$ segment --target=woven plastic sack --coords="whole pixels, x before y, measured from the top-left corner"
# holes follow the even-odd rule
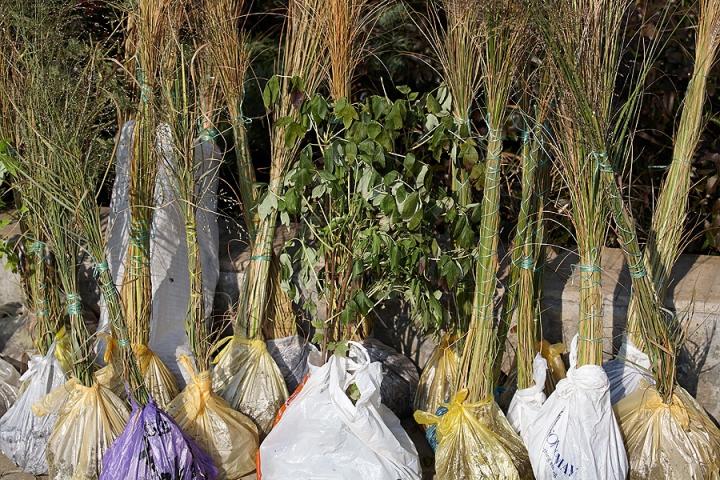
[[[278,412],[288,397],[288,392],[283,375],[262,340],[248,340],[233,335],[216,359],[217,363],[212,373],[213,389],[228,402],[230,406],[253,420],[257,424],[261,439],[269,433]]]
[[[267,340],[266,344],[268,351],[280,370],[285,380],[286,385],[289,392],[294,392],[304,379],[308,372],[308,359],[310,355],[319,355],[318,349],[312,344],[298,335],[285,337],[276,339]]]
[[[533,375],[534,385],[525,389],[518,389],[515,393],[510,404],[507,415],[507,420],[514,430],[527,442],[524,433],[528,425],[536,419],[539,411],[547,398],[544,391],[548,366],[547,362],[540,352],[538,353],[533,362]]]
[[[124,403],[107,388],[96,382],[90,387],[85,387],[74,378],[41,399],[33,405],[33,410],[39,417],[56,412],[58,404],[62,404],[54,428],[47,445],[47,457],[49,476],[54,480],[96,480],[101,471],[103,455],[118,435],[123,431],[128,419],[128,410]]]
[[[16,400],[20,384],[20,375],[17,371],[11,364],[0,358],[0,417],[4,416]]]
[[[237,479],[255,470],[255,458],[259,442],[257,428],[249,418],[231,408],[224,399],[213,392],[210,373],[206,371],[196,375],[190,357],[180,356],[180,362],[187,370],[191,380],[185,388],[170,404],[167,411],[177,422],[180,427],[207,453],[214,459],[219,480],[232,480]]]
[[[653,386],[645,382],[641,382],[637,389],[615,405],[630,462],[630,480],[667,480],[676,479],[699,480],[720,480],[720,431],[710,419],[700,405],[682,387],[676,386],[670,405],[665,404]]]
[[[559,382],[556,389],[541,408],[535,421],[526,427],[524,436],[535,475],[538,480],[573,478],[588,480],[625,480],[628,473],[628,462],[619,427],[610,402],[609,382],[601,366],[591,365],[577,366],[577,334],[572,343],[570,355],[571,368],[567,371],[567,377]]]
[[[418,455],[412,442],[393,413],[381,403],[379,390],[382,379],[382,366],[377,362],[371,363],[368,354],[361,345],[351,342],[350,357],[331,356],[327,363],[321,366],[310,365],[310,372],[305,382],[288,401],[278,416],[277,424],[262,444],[258,456],[258,479],[268,480],[283,479],[383,480],[420,480],[421,472]],[[354,385],[359,396],[354,405],[347,392]]]
[[[131,417],[124,430],[105,453],[100,480],[132,479],[137,480],[194,480],[199,479],[216,480],[217,470],[210,456],[202,452],[200,448],[177,424],[174,419],[160,409],[152,399],[142,410],[133,400]]]
[[[615,404],[636,390],[641,381],[652,384],[654,381],[650,369],[651,365],[648,356],[640,350],[625,336],[623,339],[621,347],[617,355],[614,359],[604,363],[603,367],[608,377],[610,385],[611,404]]]
[[[415,411],[436,412],[440,405],[448,402],[453,395],[458,363],[458,356],[453,346],[455,339],[446,334],[436,348],[422,371],[413,406]]]
[[[0,448],[5,455],[25,472],[35,475],[42,475],[47,474],[46,447],[58,414],[50,414],[43,417],[36,416],[32,410],[32,404],[52,391],[62,386],[66,380],[63,370],[55,355],[56,344],[54,341],[46,355],[32,355],[28,364],[28,369],[19,380],[27,382],[25,390],[8,412],[0,421]]]
[[[153,303],[149,345],[177,378],[183,387],[187,380],[177,360],[180,354],[191,355],[185,328],[185,321],[190,293],[190,285],[184,216],[176,192],[176,178],[172,172],[177,170],[175,151],[171,141],[171,133],[168,125],[162,124],[157,129],[158,167],[154,197],[156,208],[153,214],[153,230],[150,246],[150,260]],[[222,154],[213,142],[203,141],[194,150],[194,160],[196,164],[196,193],[199,197],[196,216],[197,236],[202,269],[203,295],[206,318],[212,315],[216,287],[219,277],[219,229],[216,218],[217,203],[218,175]],[[158,397],[158,405],[163,405]]]
[[[448,411],[442,416],[420,411],[415,411],[415,418],[418,423],[428,425],[437,425],[436,436],[438,443],[435,455],[435,467],[438,480],[515,479],[533,479],[532,469],[527,453],[521,439],[513,430],[492,397],[476,404],[464,404],[469,392],[463,388],[449,402],[443,405]]]

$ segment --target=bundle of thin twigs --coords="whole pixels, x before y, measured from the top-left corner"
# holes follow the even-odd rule
[[[139,0],[136,8],[130,14],[128,21],[128,44],[126,48],[130,55],[128,71],[133,72],[138,94],[138,98],[129,173],[129,192],[130,228],[125,273],[122,285],[122,295],[125,306],[130,335],[134,345],[147,345],[149,340],[149,329],[152,310],[150,270],[150,231],[152,219],[156,175],[158,166],[155,143],[158,125],[157,116],[157,79],[160,73],[160,59],[171,13],[179,14],[179,9],[171,9],[171,0]]]
[[[607,227],[607,210],[601,178],[601,167],[609,155],[625,155],[621,127],[626,127],[625,119],[615,117],[614,91],[622,50],[623,19],[629,5],[628,0],[588,0],[580,2],[560,0],[556,2],[535,2],[536,17],[557,82],[556,95],[558,104],[555,128],[557,141],[553,149],[560,168],[560,173],[567,185],[573,211],[572,216],[578,248],[579,263],[574,267],[580,275],[580,305],[578,363],[600,365],[602,358],[602,315],[601,260]]]
[[[245,223],[249,236],[251,249],[255,241],[258,220],[257,211],[258,190],[256,186],[255,168],[249,151],[247,135],[247,125],[252,121],[243,114],[243,103],[245,99],[245,76],[250,65],[252,44],[246,33],[241,28],[242,13],[245,5],[245,0],[205,0],[203,9],[201,35],[207,44],[215,75],[217,75],[233,132],[238,176],[238,187],[242,204]],[[286,292],[282,290],[277,274],[280,270],[277,257],[273,252],[270,267],[270,303],[267,310],[267,320],[262,327],[266,338],[277,338],[295,334],[295,319],[292,308],[292,304]]]
[[[679,125],[675,140],[672,160],[653,215],[652,226],[642,261],[651,272],[658,298],[664,303],[670,273],[677,257],[682,239],[688,206],[687,200],[691,184],[692,161],[705,123],[703,117],[703,107],[706,100],[707,76],[715,62],[720,42],[720,3],[716,0],[703,0],[698,3],[700,14],[700,20],[697,28],[694,67],[692,76],[686,93]],[[627,330],[630,339],[641,348],[644,344],[643,336],[640,331],[641,315],[637,304],[638,298],[634,295],[629,308]]]
[[[298,109],[303,98],[313,96],[324,77],[324,65],[321,47],[322,18],[318,13],[318,0],[290,0],[283,38],[284,46],[280,60],[281,70],[272,80],[268,90],[276,90],[278,100],[269,106],[271,118],[275,125],[271,131],[271,158],[270,179],[265,196],[271,201],[281,193],[283,179],[288,167],[295,157],[300,146],[298,139],[286,136],[291,123],[277,121],[287,118],[293,121],[298,120]],[[266,316],[270,290],[269,279],[278,208],[270,208],[269,212],[258,221],[255,241],[252,247],[250,260],[239,304],[236,328],[243,336],[253,339],[258,338]]]
[[[508,334],[513,317],[517,313],[518,351],[518,388],[528,388],[527,380],[532,379],[532,362],[537,350],[535,343],[541,339],[540,316],[545,257],[544,234],[545,225],[544,216],[549,177],[549,162],[543,146],[552,90],[548,70],[544,69],[533,74],[528,70],[527,79],[538,78],[537,85],[526,84],[522,98],[523,111],[521,125],[521,151],[520,158],[522,166],[520,208],[510,255],[510,268],[503,300],[503,307],[497,330],[498,342],[493,381],[498,382]],[[531,101],[531,91],[539,90],[537,101]],[[530,115],[529,109],[535,109],[534,115]]]
[[[481,44],[481,56],[486,117],[488,130],[480,230],[476,257],[475,288],[472,315],[462,353],[459,385],[469,388],[469,402],[475,402],[490,397],[493,391],[493,368],[497,345],[494,324],[494,299],[497,280],[500,179],[503,144],[503,132],[511,90],[515,77],[521,69],[526,50],[526,27],[530,14],[523,4],[507,0],[494,0],[483,5],[479,23],[481,28],[478,40]]]
[[[190,27],[183,16],[173,15],[174,19],[182,23],[169,26],[161,66],[161,81],[158,86],[164,107],[159,116],[163,124],[160,135],[162,163],[168,173],[177,197],[178,207],[184,220],[187,251],[190,294],[185,323],[191,350],[200,371],[209,371],[212,347],[209,337],[208,319],[206,315],[200,249],[198,238],[198,216],[203,199],[221,162],[205,157],[204,142],[214,143],[217,131],[214,127],[217,86],[211,71],[207,46],[198,48],[186,43],[182,35],[182,29]],[[200,20],[199,12],[193,11],[199,18],[191,20]],[[198,151],[202,158],[198,161]]]

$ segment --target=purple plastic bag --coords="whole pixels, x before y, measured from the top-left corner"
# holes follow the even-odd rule
[[[157,406],[151,398],[149,403],[141,411],[138,405],[132,402],[132,413],[124,430],[106,451],[103,460],[103,468],[99,480],[135,479],[140,480],[216,480],[218,472],[211,457],[203,452],[200,448],[178,425],[175,420]]]

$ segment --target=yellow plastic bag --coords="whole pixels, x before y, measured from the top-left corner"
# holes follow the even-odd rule
[[[435,459],[436,472],[438,480],[471,480],[486,479],[503,480],[507,479],[516,480],[534,479],[531,464],[525,447],[521,439],[514,431],[492,398],[476,404],[464,404],[469,392],[465,389],[458,392],[450,402],[443,405],[449,410],[442,416],[416,410],[414,417],[419,424],[437,425],[436,435],[438,442]]]
[[[223,350],[218,354],[215,367],[212,373],[213,389],[228,402],[230,406],[253,420],[257,425],[262,438],[268,434],[272,427],[278,412],[289,396],[283,375],[262,340],[248,340],[234,335]]]
[[[565,378],[567,373],[561,354],[565,351],[566,347],[564,343],[551,344],[546,340],[543,339],[539,346],[536,342],[536,348],[539,348],[541,354],[547,362],[550,375],[546,375],[545,392],[548,397],[555,389],[555,387],[559,381]]]
[[[424,368],[417,388],[413,406],[415,411],[435,413],[440,405],[447,402],[453,394],[458,365],[458,356],[453,345],[457,337],[445,334]]]
[[[179,393],[179,389],[175,378],[168,368],[161,360],[151,349],[144,345],[134,345],[133,349],[146,385],[150,394],[161,409],[165,410],[170,403]]]
[[[661,480],[665,479],[710,480],[720,480],[720,431],[690,394],[681,387],[676,386],[670,407],[664,403],[654,386],[650,386],[647,382],[641,381],[638,389],[617,403],[614,408],[618,417],[630,463],[630,480]]]
[[[165,410],[171,401],[178,395],[179,391],[175,377],[157,355],[148,347],[144,345],[134,345],[133,350],[146,386],[156,403],[161,409]],[[125,389],[125,382],[122,376],[122,366],[118,343],[115,338],[105,333],[101,335],[107,346],[104,358],[107,365],[96,373],[96,379],[123,399],[126,398]]]
[[[127,394],[125,388],[125,382],[122,376],[121,368],[122,363],[116,339],[107,333],[102,332],[97,335],[106,342],[106,349],[104,357],[104,361],[107,365],[95,372],[95,380],[105,387],[110,389],[113,393],[123,400],[127,402]],[[116,365],[121,367],[116,369]]]
[[[213,392],[210,372],[206,371],[196,376],[191,360],[186,355],[180,355],[180,362],[190,375],[192,379],[185,388],[169,405],[167,411],[185,432],[192,437],[202,450],[212,456],[218,469],[218,480],[231,480],[238,479],[254,470],[256,455],[259,445],[258,431],[254,423],[241,413],[230,408],[226,401]]]
[[[50,477],[54,480],[86,480],[97,479],[102,467],[102,458],[105,451],[123,430],[128,420],[129,413],[125,404],[107,388],[96,382],[92,387],[85,387],[74,377],[59,388],[37,401],[32,407],[36,415],[41,416],[55,412],[59,407],[59,414],[47,446],[47,457]]]

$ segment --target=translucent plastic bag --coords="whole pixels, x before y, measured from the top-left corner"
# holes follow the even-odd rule
[[[250,340],[233,336],[223,350],[218,354],[215,367],[212,373],[213,389],[228,402],[230,406],[252,419],[259,427],[260,436],[264,437],[271,429],[277,413],[289,396],[283,375],[262,340]]]
[[[33,405],[33,410],[39,417],[56,412],[58,405],[62,404],[54,428],[47,445],[47,457],[49,476],[54,480],[93,480],[98,478],[102,468],[102,459],[105,452],[119,434],[123,431],[128,419],[128,411],[123,401],[105,387],[96,382],[90,387],[86,387],[73,378],[57,389],[44,397]]]
[[[647,355],[639,349],[625,336],[622,343],[620,350],[615,358],[603,364],[603,368],[607,374],[610,386],[611,403],[614,405],[628,395],[635,391],[642,380],[653,385],[654,381],[650,368],[650,361]]]
[[[158,356],[149,348],[143,345],[134,345],[133,349],[146,385],[150,394],[155,400],[161,409],[166,409],[172,400],[177,396],[179,392],[176,380],[174,376]]]
[[[558,382],[566,377],[566,370],[565,365],[562,359],[561,354],[565,351],[566,347],[563,343],[550,344],[549,341],[543,339],[541,342],[536,342],[536,346],[540,351],[543,357],[547,361],[548,371],[551,375],[546,375],[545,390],[547,395],[551,394],[555,389]]]
[[[435,467],[438,480],[515,479],[533,479],[533,474],[527,452],[520,438],[513,430],[492,397],[476,404],[465,404],[469,392],[465,389],[460,391],[445,405],[447,412],[441,416],[419,411],[414,412],[417,423],[428,425],[437,425],[436,435],[438,443],[435,459]]]
[[[28,364],[28,369],[19,380],[27,382],[25,390],[8,412],[0,421],[0,448],[5,455],[25,472],[35,475],[47,474],[46,447],[58,414],[49,414],[41,418],[35,415],[32,409],[32,404],[52,391],[62,386],[65,382],[66,378],[60,363],[55,355],[56,343],[54,342],[44,357],[39,355],[32,355]]]
[[[100,480],[130,479],[135,480],[194,480],[198,479],[215,480],[217,476],[217,470],[210,456],[202,452],[200,448],[177,424],[174,419],[160,409],[151,398],[149,403],[142,409],[133,401],[133,410],[125,429],[105,453]]]
[[[710,419],[700,405],[681,387],[676,386],[670,407],[664,403],[654,387],[645,382],[641,382],[637,389],[615,405],[630,462],[630,480],[667,480],[676,479],[699,480],[720,480],[720,431]]]
[[[4,416],[6,413],[14,403],[17,397],[20,384],[20,375],[17,371],[11,364],[0,358],[0,417]]]
[[[548,366],[547,362],[540,352],[538,353],[533,362],[533,375],[534,385],[525,389],[518,389],[515,393],[510,404],[507,415],[507,420],[515,431],[527,442],[524,434],[526,427],[536,419],[539,411],[547,398],[544,391]]]
[[[418,455],[412,442],[393,413],[381,403],[379,390],[382,379],[382,366],[377,362],[371,363],[366,351],[361,345],[351,342],[351,358],[332,355],[326,364],[318,367],[311,364],[308,378],[283,408],[275,426],[261,446],[258,456],[258,479],[270,480],[281,479],[387,480],[420,480],[421,472]],[[360,395],[354,403],[348,396],[348,390]]]
[[[211,455],[215,462],[219,480],[231,480],[238,479],[254,470],[256,453],[258,449],[259,440],[256,426],[249,418],[231,408],[224,399],[213,392],[210,373],[206,371],[196,376],[194,368],[189,357],[182,355],[179,360],[189,373],[191,380],[185,388],[170,404],[167,411],[177,422],[180,427],[198,444],[203,451]]]
[[[458,356],[453,346],[455,339],[447,334],[443,337],[425,366],[422,372],[416,393],[413,406],[415,411],[430,412],[436,412],[440,405],[448,402],[454,392],[454,388],[458,366]]]
[[[564,478],[576,478],[586,480],[625,480],[628,473],[628,462],[619,427],[610,402],[609,382],[602,367],[594,365],[585,365],[576,369],[577,353],[577,334],[572,343],[570,357],[571,368],[567,371],[567,377],[559,382],[556,389],[543,405],[537,415],[536,420],[526,427],[524,436],[535,475],[538,480],[552,480]]]

